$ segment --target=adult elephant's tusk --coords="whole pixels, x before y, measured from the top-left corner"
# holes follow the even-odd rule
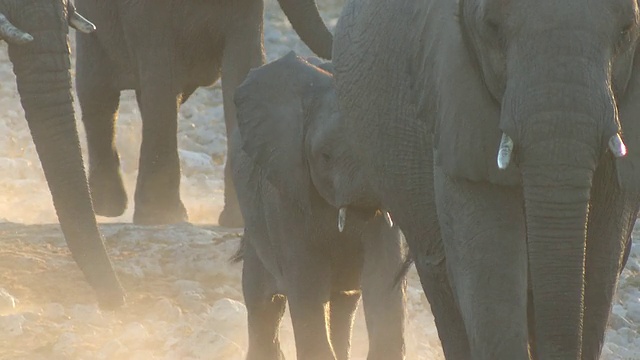
[[[27,33],[22,31],[14,26],[4,15],[0,13],[0,37],[9,43],[18,45],[25,44],[33,40],[33,36]]]
[[[73,11],[70,15],[69,20],[69,25],[75,29],[83,33],[88,34],[93,32],[96,30],[96,26],[91,22],[77,12]]]
[[[609,147],[609,148],[615,157],[618,158],[624,157],[627,153],[627,149],[620,135],[621,134],[614,134],[610,139],[608,143]]]
[[[343,232],[345,227],[346,221],[347,209],[346,207],[342,207],[339,209],[338,216],[338,228],[339,232]]]
[[[389,227],[393,227],[394,225],[393,219],[388,211],[384,211],[383,214],[385,221]]]
[[[510,162],[513,148],[513,142],[511,138],[503,132],[500,144],[497,159],[497,164],[500,170],[504,170],[507,168]]]

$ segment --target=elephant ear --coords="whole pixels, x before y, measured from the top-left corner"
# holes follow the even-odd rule
[[[273,62],[252,70],[244,81],[236,90],[234,100],[237,111],[237,121],[243,144],[242,148],[264,173],[267,179],[284,195],[304,206],[308,203],[311,180],[304,149],[304,142],[306,126],[306,97],[317,87],[324,86],[331,81],[331,76],[291,52],[285,56]]]
[[[433,80],[428,82],[433,85],[423,91],[438,95],[427,97],[436,99],[434,103],[427,103],[422,99],[420,105],[420,113],[427,117],[434,117],[434,146],[436,163],[450,176],[464,178],[474,181],[488,181],[492,183],[504,185],[518,185],[521,181],[520,174],[516,167],[512,165],[505,170],[498,169],[496,160],[502,132],[499,127],[500,117],[500,106],[491,95],[483,80],[477,58],[463,32],[461,21],[453,16],[437,16],[437,14],[458,12],[458,1],[444,1],[434,4],[447,8],[440,11],[433,11],[431,17],[423,19],[427,28],[423,33],[433,38],[424,42],[437,45],[426,48],[425,58],[433,62]]]
[[[631,75],[627,84],[625,93],[619,98],[618,102],[619,118],[622,130],[622,135],[628,151],[627,155],[622,158],[616,159],[616,168],[620,187],[623,191],[640,192],[640,100],[640,63],[640,46],[635,50]]]

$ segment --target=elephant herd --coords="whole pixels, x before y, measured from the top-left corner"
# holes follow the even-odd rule
[[[120,90],[135,89],[144,127],[133,222],[140,224],[167,224],[189,219],[179,196],[180,173],[176,137],[177,109],[197,87],[222,80],[228,153],[225,169],[225,207],[219,225],[245,227],[238,258],[243,260],[243,292],[248,314],[249,338],[248,359],[283,359],[277,332],[287,301],[291,312],[298,359],[348,359],[353,314],[362,296],[370,342],[369,359],[404,359],[404,273],[410,261],[414,263],[433,314],[446,359],[599,359],[618,277],[629,256],[631,234],[640,206],[640,9],[638,0],[347,0],[333,35],[326,29],[313,0],[278,0],[297,32],[316,54],[333,62],[289,54],[264,66],[262,0],[207,1],[167,0],[75,0],[79,14],[68,0],[0,0],[0,37],[7,41],[23,107],[53,198],[62,229],[73,256],[105,308],[124,304],[124,294],[107,255],[93,215],[118,216],[127,208],[127,198],[119,172],[119,156],[113,140]],[[89,177],[85,177],[72,105],[68,26],[77,28],[77,90],[89,147]]]

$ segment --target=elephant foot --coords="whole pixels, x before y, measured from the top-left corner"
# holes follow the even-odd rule
[[[134,212],[133,223],[137,225],[167,225],[188,222],[188,215],[186,209],[181,201],[179,199],[174,206],[160,206],[157,204],[145,204],[141,205],[137,204]]]
[[[239,228],[244,227],[244,221],[238,205],[225,204],[225,206],[219,216],[218,222],[219,226],[233,228]]]
[[[122,178],[118,170],[112,171],[102,171],[98,169],[92,170],[89,177],[89,183],[95,214],[107,217],[116,217],[122,215],[126,209],[128,201]]]

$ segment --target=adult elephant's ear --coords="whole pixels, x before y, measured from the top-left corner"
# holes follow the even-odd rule
[[[280,59],[251,71],[245,80],[236,90],[234,100],[237,110],[237,121],[243,143],[242,148],[265,173],[269,181],[283,194],[304,206],[307,202],[311,183],[307,162],[304,154],[305,120],[304,96],[309,93],[309,89],[319,85],[322,81],[323,72],[291,52]]]
[[[640,51],[640,47],[636,52],[633,62],[633,68],[625,92],[618,100],[619,118],[622,130],[622,136],[627,148],[627,156],[616,159],[616,166],[619,184],[622,191],[640,192],[640,85]]]

